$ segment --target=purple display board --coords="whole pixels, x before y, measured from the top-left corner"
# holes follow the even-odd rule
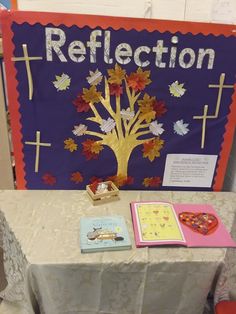
[[[35,13],[14,12],[4,14],[3,18],[5,51],[7,72],[16,160],[18,187],[30,189],[84,189],[87,184],[99,180],[111,180],[121,189],[174,189],[219,190],[222,186],[225,169],[232,141],[234,125],[233,113],[235,109],[233,98],[236,69],[235,57],[236,53],[236,40],[231,26],[223,26],[206,24],[171,22],[152,20],[84,16],[53,14],[44,14],[40,17]]]

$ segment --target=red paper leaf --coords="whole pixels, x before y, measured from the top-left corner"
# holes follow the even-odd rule
[[[82,182],[83,182],[83,177],[79,171],[72,173],[71,176],[70,180],[77,184],[78,184]]]
[[[143,184],[146,187],[159,187],[162,181],[160,177],[146,177],[145,179],[144,177]]]
[[[123,92],[123,87],[121,85],[115,84],[109,84],[110,95],[120,96]]]
[[[90,106],[88,102],[87,102],[83,99],[82,95],[78,95],[76,99],[73,102],[73,104],[76,108],[77,112],[88,112],[90,110]]]
[[[145,89],[145,87],[151,83],[151,80],[149,79],[150,73],[150,71],[144,71],[140,68],[138,68],[136,72],[132,72],[127,78],[127,82],[129,87],[130,87],[135,91],[141,91]]]
[[[166,113],[167,111],[167,109],[164,101],[162,100],[155,100],[153,104],[153,111],[157,112],[156,113],[156,118],[160,117]]]
[[[95,176],[94,176],[90,178],[90,182],[92,183],[97,182],[101,182],[104,180],[101,178],[99,178]]]
[[[100,152],[103,148],[101,144],[96,141],[92,139],[87,139],[86,141],[82,142],[83,147],[82,152],[83,150],[82,154],[86,157],[87,160],[96,159],[97,159]]]
[[[89,186],[91,190],[94,194],[96,193],[99,182],[98,181],[94,181],[94,182],[89,185]]]
[[[150,183],[150,187],[159,187],[162,181],[160,177],[151,177],[150,180],[151,178]]]
[[[130,176],[128,176],[125,183],[127,185],[132,185],[134,182],[134,178]]]
[[[54,184],[55,186],[56,181],[56,177],[49,173],[45,173],[42,177],[43,183],[49,185],[53,186]]]

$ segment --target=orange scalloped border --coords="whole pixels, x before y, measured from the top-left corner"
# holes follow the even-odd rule
[[[228,121],[225,127],[225,131],[223,141],[221,147],[221,151],[218,159],[216,173],[213,185],[213,191],[221,191],[224,183],[225,175],[226,172],[228,159],[231,151],[235,131],[236,123],[236,84],[234,84],[234,93],[232,97],[232,102],[230,106],[230,112],[227,117]]]
[[[150,32],[157,30],[160,32],[169,32],[173,33],[180,32],[184,34],[190,33],[194,35],[198,34],[219,36],[224,35],[225,37],[236,36],[236,25],[230,25],[207,23],[160,20],[135,18],[103,16],[72,14],[54,13],[38,12],[8,11],[2,11],[1,18],[3,33],[3,50],[7,50],[8,54],[4,55],[4,59],[6,67],[6,71],[9,105],[11,120],[15,122],[12,126],[13,142],[15,153],[16,166],[17,186],[18,189],[26,189],[26,182],[25,178],[23,149],[19,108],[16,74],[16,70],[11,59],[13,57],[14,45],[12,40],[13,36],[11,25],[14,21],[19,24],[26,22],[32,25],[38,23],[45,25],[50,23],[56,26],[63,24],[68,27],[75,25],[79,27],[88,26],[92,28],[99,27],[103,29],[110,27],[116,30],[123,28],[128,31],[132,29],[139,31],[146,30]],[[231,99],[233,99],[228,117],[228,121],[225,128],[224,139],[221,147],[221,151],[215,176],[213,186],[213,191],[220,191],[223,185],[225,173],[233,139],[236,120],[236,91]]]

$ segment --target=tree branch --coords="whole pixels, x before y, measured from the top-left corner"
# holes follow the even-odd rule
[[[88,131],[88,129],[84,134],[98,137],[102,139],[103,141],[106,135],[104,135],[100,133],[92,131]]]
[[[143,114],[141,118],[140,116],[140,119],[137,121],[132,130],[131,133],[132,134],[136,133],[141,127],[142,126],[142,122],[146,119],[150,112],[146,112],[148,113]]]
[[[150,126],[150,123],[145,123],[147,124],[141,124],[138,129],[141,129],[146,128]]]
[[[102,123],[103,118],[102,120],[102,118],[95,107],[92,103],[90,103],[90,107],[94,114],[94,117],[90,117],[85,120],[89,120],[97,123],[101,125]]]
[[[116,114],[120,116],[120,108],[121,110],[120,101],[120,96],[116,96]]]
[[[136,95],[135,96],[135,92],[136,91],[132,90],[132,95],[131,93],[126,80],[125,78],[126,93],[129,101],[130,109],[132,111],[134,111],[134,105],[137,100],[139,97],[141,93],[139,93]]]
[[[110,93],[109,84],[107,79],[105,75],[104,78],[104,82],[105,86],[104,84],[105,90],[105,98],[110,104]]]
[[[115,127],[112,131],[112,135],[115,135],[116,137],[117,140],[118,138],[117,132]]]
[[[127,136],[129,132],[128,124],[127,120],[123,119],[123,123],[125,130],[125,135]]]
[[[104,98],[101,96],[99,97],[100,101],[106,110],[107,110],[111,117],[115,118],[115,113],[112,108],[110,102],[110,93],[109,86],[106,76],[105,78],[105,98]]]
[[[134,124],[138,117],[140,113],[140,110],[138,110],[134,117],[135,118],[132,118],[129,122],[127,127],[126,134],[128,134],[133,124]]]
[[[120,106],[120,96],[116,96],[116,112],[115,119],[117,130],[118,136],[119,138],[123,138],[124,137],[122,127],[121,121]]]
[[[152,133],[148,130],[140,132],[139,132],[135,134],[136,136],[137,137],[148,134],[150,134]]]
[[[115,143],[117,143],[118,137],[115,129],[113,129],[112,132],[108,133],[104,135],[104,139],[102,140],[102,144],[107,146],[111,148],[113,147],[111,146]]]
[[[153,138],[150,138],[142,140],[137,140],[138,145],[140,145],[155,139],[155,137],[151,137]]]

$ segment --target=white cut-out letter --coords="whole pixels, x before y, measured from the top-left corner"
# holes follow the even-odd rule
[[[54,51],[62,63],[63,62],[67,62],[67,60],[64,55],[60,48],[61,47],[65,44],[66,40],[66,36],[64,31],[59,28],[54,28],[46,27],[45,31],[46,39],[46,55],[47,61],[51,61],[53,60],[52,55],[52,50],[54,50]],[[52,34],[60,38],[56,40],[54,40],[52,39]]]
[[[84,42],[78,41],[74,41],[72,42],[71,42],[68,48],[68,54],[70,57],[72,61],[77,62],[83,62],[85,59],[86,49],[83,43]]]
[[[130,45],[126,43],[120,43],[116,48],[115,53],[115,57],[118,63],[119,62],[121,64],[128,64],[131,60],[130,56],[132,56],[132,49]],[[126,58],[121,58],[121,57],[125,57]]]
[[[196,58],[194,50],[190,48],[186,48],[182,50],[179,56],[179,63],[181,67],[186,69],[192,67],[195,61],[195,57]],[[189,55],[189,59],[187,63],[185,57],[187,55],[188,55]]]
[[[110,31],[105,31],[104,48],[104,61],[108,64],[112,64],[114,59],[110,58]]]
[[[155,63],[157,67],[161,68],[165,68],[166,67],[166,63],[164,62],[162,62],[162,56],[163,54],[168,52],[168,48],[163,46],[163,40],[158,40],[157,43],[156,47],[153,47],[153,52],[156,52],[156,59]]]
[[[140,55],[143,51],[144,52],[148,54],[150,53],[151,49],[147,46],[141,46],[137,48],[134,53],[134,60],[136,64],[137,65],[141,67],[145,67],[149,65],[151,63],[147,60],[145,61],[141,61],[140,59]]]
[[[90,47],[90,62],[92,63],[96,63],[96,48],[100,48],[101,46],[101,42],[97,42],[96,40],[97,36],[101,36],[102,35],[102,31],[100,30],[93,30],[90,35],[90,41],[87,42],[87,47]]]
[[[200,69],[202,68],[203,61],[205,56],[208,55],[208,64],[207,68],[209,69],[213,69],[214,62],[215,56],[215,51],[212,49],[204,49],[200,48],[199,51],[197,63],[197,68]]]

